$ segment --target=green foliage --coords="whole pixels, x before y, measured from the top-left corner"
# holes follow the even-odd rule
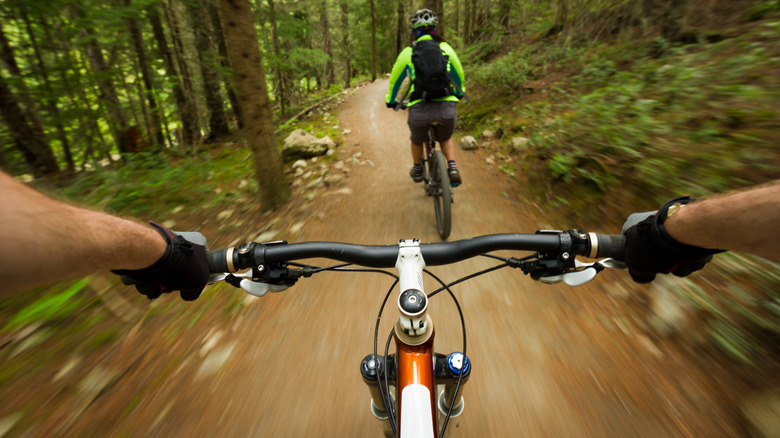
[[[174,207],[185,205],[192,209],[215,207],[228,203],[243,195],[251,197],[257,192],[251,152],[241,145],[202,151],[199,155],[182,158],[164,153],[139,153],[128,157],[126,163],[115,168],[100,168],[80,175],[73,184],[63,189],[59,195],[79,202],[98,206],[109,211],[140,217],[151,218],[167,217]]]
[[[622,72],[611,59],[595,55],[576,78],[577,82],[591,91],[584,95],[570,94],[566,100],[548,107],[549,115],[535,114],[526,108],[524,115],[538,120],[530,142],[546,161],[551,177],[567,183],[580,182],[594,185],[603,192],[626,183],[641,185],[668,198],[668,181],[673,178],[677,183],[676,191],[724,190],[778,171],[772,164],[776,153],[771,140],[758,132],[746,131],[750,127],[777,126],[778,114],[776,102],[780,95],[772,77],[760,73],[776,69],[779,51],[771,46],[750,44],[746,41],[733,40],[689,49],[675,49],[668,58],[639,60]]]
[[[508,163],[502,163],[498,168],[500,171],[508,175],[514,175],[515,171],[516,171],[516,167],[514,164]]]
[[[317,49],[299,48],[295,48],[287,53],[284,65],[286,70],[297,77],[317,77],[320,70],[323,70],[328,60],[327,54],[322,51]]]
[[[773,12],[780,11],[780,1],[776,0],[764,0],[762,1],[757,1],[752,5],[748,19],[750,21],[757,21],[765,18]]]
[[[84,289],[90,281],[91,277],[86,277],[69,286],[65,290],[58,292],[54,292],[37,300],[23,308],[12,316],[4,326],[2,332],[11,331],[26,325],[34,323],[44,323],[48,321],[66,318],[83,305],[83,300],[76,295]]]
[[[463,49],[459,54],[459,58],[466,67],[476,67],[487,62],[498,54],[503,45],[502,40],[490,40],[488,41],[479,42]]]
[[[459,127],[476,132],[491,124],[499,111],[509,126],[521,126],[530,146],[515,152],[516,163],[541,202],[558,207],[568,219],[599,204],[598,214],[610,208],[621,215],[628,208],[653,208],[677,193],[707,194],[777,178],[780,168],[777,133],[780,128],[780,75],[780,22],[766,18],[775,13],[777,2],[755,2],[763,21],[753,23],[749,30],[717,29],[717,34],[703,30],[698,43],[681,47],[661,38],[602,44],[577,44],[561,36],[545,39],[543,47],[532,44],[495,57],[494,62],[477,64],[470,69],[471,93],[481,98],[459,115]],[[776,354],[776,340],[780,330],[780,278],[776,264],[735,254],[721,254],[701,275],[687,278],[677,292],[694,307],[704,322],[701,329],[712,344],[739,362],[754,364],[765,354]],[[545,96],[525,94],[528,81],[552,84]],[[550,21],[542,17],[532,26],[539,35],[549,29]],[[599,224],[619,219],[598,217]],[[506,173],[510,163],[500,166]]]
[[[593,62],[587,64],[580,75],[578,77],[579,82],[584,86],[598,88],[606,86],[612,79],[618,70],[614,61],[606,58],[598,58],[593,60]]]
[[[481,85],[488,94],[495,95],[504,95],[507,93],[518,93],[518,90],[522,90],[523,84],[532,75],[532,70],[527,53],[517,52],[510,52],[510,53],[498,59],[491,63],[484,64],[472,71],[470,80]]]
[[[554,45],[548,45],[541,43],[530,45],[520,50],[513,50],[500,55],[496,55],[492,62],[486,63],[480,61],[479,55],[482,48],[492,56],[502,48],[501,42],[486,42],[480,43],[468,49],[467,56],[477,56],[478,61],[467,65],[469,72],[468,83],[478,84],[480,98],[487,97],[501,96],[504,101],[523,97],[527,91],[526,82],[541,79],[551,70],[563,68],[571,68],[576,69],[582,65],[584,56],[588,49],[587,45],[579,42],[567,40],[560,44]]]

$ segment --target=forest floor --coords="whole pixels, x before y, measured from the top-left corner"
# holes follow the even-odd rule
[[[46,340],[32,341],[44,328],[30,326],[0,340],[4,372],[0,393],[0,436],[381,436],[380,426],[369,411],[369,395],[357,369],[363,357],[372,352],[375,318],[390,282],[382,275],[329,273],[301,281],[288,291],[256,299],[230,287],[209,287],[200,300],[187,304],[170,295],[149,304],[108,276],[94,279],[92,289],[104,298],[120,329],[112,340],[90,350],[46,348]],[[673,339],[663,339],[645,330],[647,286],[634,285],[624,272],[605,272],[593,282],[580,288],[535,283],[518,271],[503,269],[453,288],[465,315],[473,372],[465,391],[466,411],[450,425],[450,436],[629,437],[747,437],[740,410],[743,397],[751,391],[751,383],[733,373],[735,367],[710,348],[691,351]],[[176,229],[201,228],[213,249],[275,229],[288,241],[331,240],[370,244],[392,244],[400,238],[418,238],[424,242],[439,242],[430,199],[408,177],[409,158],[406,113],[388,111],[382,103],[388,82],[378,81],[358,89],[338,110],[340,129],[349,129],[337,158],[355,163],[338,183],[318,189],[316,197],[299,195],[280,212],[266,216],[247,204],[231,214],[232,228],[204,213],[180,217]],[[520,184],[486,164],[491,152],[483,149],[471,152],[457,151],[464,184],[455,190],[452,241],[484,234],[574,228],[579,224],[554,222],[543,206],[527,202]],[[429,304],[437,330],[437,352],[459,351],[461,336],[456,308],[442,293]],[[493,265],[485,258],[431,270],[446,281]],[[616,232],[622,224],[604,223],[600,232]],[[379,333],[388,334],[392,321],[388,315]],[[21,369],[24,359],[39,358],[36,365]],[[186,305],[188,314],[176,313]]]

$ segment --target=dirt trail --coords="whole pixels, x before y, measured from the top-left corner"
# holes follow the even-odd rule
[[[606,273],[584,288],[536,284],[517,270],[502,270],[454,288],[465,315],[473,374],[465,391],[466,411],[451,427],[451,436],[603,437],[608,436],[652,437],[745,436],[717,369],[704,370],[672,345],[645,336],[626,310],[633,285],[620,273]],[[114,380],[113,385],[65,435],[100,436],[381,436],[379,425],[369,412],[369,396],[357,369],[362,358],[371,352],[375,317],[390,281],[381,275],[327,273],[304,281],[284,293],[251,300],[231,323],[222,327],[193,327],[172,345],[152,341],[144,351],[119,347],[113,360],[142,363]],[[340,128],[351,130],[339,152],[342,159],[359,152],[366,164],[356,167],[340,187],[330,189],[304,206],[306,225],[287,239],[294,240],[337,240],[370,244],[387,244],[415,236],[425,242],[438,242],[430,199],[408,177],[409,156],[405,113],[388,111],[381,102],[388,83],[382,80],[359,89],[340,109]],[[455,191],[452,240],[490,233],[529,232],[548,225],[539,208],[518,201],[517,186],[485,165],[481,154],[459,151],[458,161],[465,183]],[[437,352],[460,350],[460,331],[454,304],[443,293],[430,302],[437,331]],[[494,264],[486,259],[477,259],[444,268],[431,268],[441,279],[450,280]],[[388,317],[379,333],[383,340],[390,331],[391,322]],[[173,351],[183,360],[171,364]],[[562,229],[577,224],[557,224]],[[141,393],[140,388],[158,388]]]
[[[620,302],[613,297],[626,294],[620,274],[602,275],[591,287],[542,286],[525,278],[520,271],[502,270],[456,288],[468,329],[468,353],[475,369],[466,390],[466,409],[450,436],[551,436],[582,437],[737,436],[741,433],[729,407],[720,401],[718,385],[687,360],[646,338],[620,311]],[[331,274],[308,280],[289,291],[257,302],[244,316],[244,326],[236,335],[236,353],[231,371],[209,381],[201,396],[179,407],[180,412],[160,432],[267,436],[379,436],[379,426],[368,411],[369,397],[357,371],[360,360],[371,351],[374,319],[389,281],[384,276]],[[409,165],[406,114],[389,111],[381,104],[388,82],[380,81],[360,89],[340,110],[341,127],[351,131],[340,153],[343,158],[359,151],[370,163],[356,169],[348,178],[349,195],[324,195],[307,207],[313,215],[297,240],[339,240],[380,245],[415,236],[428,243],[438,241],[431,202],[406,174]],[[537,209],[516,201],[513,185],[483,164],[481,156],[460,151],[458,156],[465,184],[456,190],[451,240],[489,233],[537,230],[545,221]],[[459,349],[460,333],[454,306],[446,296],[440,296],[431,304],[437,331],[437,351],[447,352]],[[492,264],[483,259],[434,270],[441,278],[451,279]],[[390,321],[379,332],[387,336]]]

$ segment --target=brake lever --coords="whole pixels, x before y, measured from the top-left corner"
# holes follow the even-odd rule
[[[242,279],[239,284],[240,288],[249,294],[259,297],[263,297],[269,292],[280,292],[288,289],[288,285],[280,285],[264,283],[250,280],[246,279]]]
[[[575,270],[567,271],[561,274],[549,276],[539,277],[538,281],[547,284],[553,284],[561,282],[573,287],[580,286],[593,280],[597,274],[606,268],[621,269],[626,269],[625,265],[621,262],[611,258],[607,258],[591,263],[584,263],[575,259]]]
[[[606,258],[593,263],[593,265],[597,263],[607,268],[617,269],[622,270],[626,270],[627,268],[624,262],[611,258]],[[575,265],[582,262],[576,261],[575,260]],[[583,266],[587,266],[592,264],[582,264]]]
[[[259,281],[252,280],[252,272],[249,271],[244,273],[228,274],[225,273],[213,274],[209,277],[208,282],[210,284],[225,280],[231,275],[239,279],[237,286],[249,294],[259,297],[263,297],[269,292],[280,292],[286,290],[290,286],[284,285],[264,283]],[[235,286],[236,284],[230,283]]]

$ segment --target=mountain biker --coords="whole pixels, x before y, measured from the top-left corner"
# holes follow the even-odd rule
[[[195,300],[206,285],[209,273],[206,258],[206,240],[200,233],[175,233],[157,224],[149,226],[100,212],[78,207],[47,197],[0,171],[0,199],[4,202],[0,212],[0,294],[6,294],[53,282],[111,270],[136,284],[136,288],[150,299],[159,297],[162,293],[180,290],[184,300]],[[780,262],[780,249],[774,235],[780,219],[780,179],[764,185],[693,201],[686,197],[675,199],[663,205],[656,214],[650,214],[639,224],[631,226],[626,232],[626,264],[634,280],[642,283],[651,281],[657,273],[672,273],[683,276],[704,267],[703,258],[722,249],[746,252]]]
[[[413,164],[410,175],[414,182],[422,182],[422,144],[427,135],[427,125],[432,122],[440,122],[435,128],[435,138],[441,145],[442,151],[448,162],[448,172],[451,186],[461,185],[462,179],[455,161],[455,145],[452,137],[456,122],[456,103],[464,94],[464,76],[462,66],[457,55],[450,45],[442,40],[440,36],[436,34],[437,18],[435,13],[428,9],[420,9],[412,15],[410,22],[415,44],[425,41],[436,41],[448,59],[447,67],[453,84],[450,95],[427,100],[420,97],[415,93],[414,84],[410,85],[408,123],[411,133],[411,149]],[[413,46],[408,46],[398,55],[391,72],[389,90],[386,96],[387,108],[396,108],[398,98],[403,100],[406,96],[398,96],[405,78],[408,76],[414,83],[416,77],[413,59]]]

